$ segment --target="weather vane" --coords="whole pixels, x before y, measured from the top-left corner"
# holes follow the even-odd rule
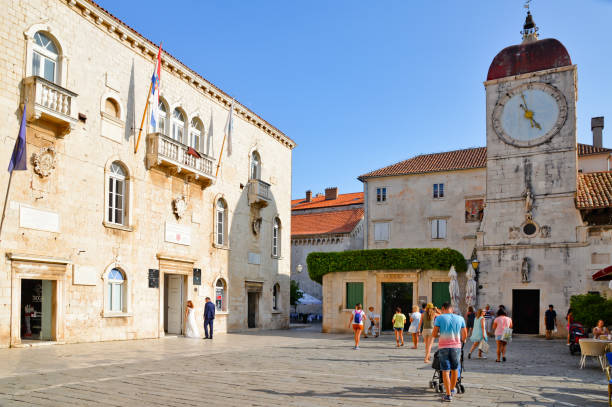
[[[530,4],[532,0],[525,0],[524,8],[528,10],[530,9]]]

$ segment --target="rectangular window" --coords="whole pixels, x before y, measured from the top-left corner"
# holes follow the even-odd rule
[[[273,230],[273,240],[272,255],[276,257],[278,256],[278,226],[276,225],[274,225]]]
[[[224,243],[224,212],[218,210],[217,215],[217,244],[219,245],[223,245]]]
[[[115,311],[119,312],[123,311],[123,285],[115,283],[109,283],[108,288],[108,294],[109,296],[108,301],[109,311]]]
[[[357,303],[363,304],[363,298],[364,282],[346,282],[346,309],[353,309]]]
[[[445,239],[446,237],[446,219],[435,219],[431,221],[431,238],[434,239]]]
[[[388,222],[382,222],[378,223],[374,223],[374,235],[375,241],[389,241],[390,231],[390,223]]]
[[[444,184],[442,183],[438,183],[440,184],[433,184],[433,198],[436,199],[443,198],[444,196]]]
[[[376,191],[376,201],[379,202],[386,202],[387,194],[387,188],[385,187],[381,188],[377,188]]]
[[[123,224],[124,202],[124,181],[117,179],[113,177],[109,177],[109,190],[108,213],[108,221],[112,223]]]

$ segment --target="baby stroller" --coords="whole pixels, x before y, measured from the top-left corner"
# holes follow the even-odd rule
[[[569,344],[570,342],[569,349],[571,354],[573,355],[577,352],[580,352],[579,340],[586,336],[583,325],[579,323],[575,322],[569,326],[570,339]]]
[[[444,387],[441,368],[440,364],[439,353],[438,349],[434,354],[432,365],[434,372],[433,376],[430,382],[430,388],[434,389],[437,393],[444,393]],[[464,369],[464,354],[463,350],[464,344],[462,344],[460,355],[460,362],[458,368],[458,376],[456,386],[457,393],[460,394],[465,393],[465,389],[462,383],[462,377]]]

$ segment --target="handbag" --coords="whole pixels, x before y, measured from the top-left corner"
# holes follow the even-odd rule
[[[489,349],[489,345],[487,341],[485,340],[481,340],[483,341],[480,341],[478,348],[482,353],[488,353]]]
[[[513,332],[512,328],[505,328],[502,335],[502,340],[506,342],[510,342],[512,339],[512,332]]]

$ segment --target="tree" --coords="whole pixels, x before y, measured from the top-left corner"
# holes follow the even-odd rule
[[[588,327],[592,327],[596,326],[598,320],[602,319],[606,325],[612,323],[612,299],[608,299],[596,294],[586,294],[582,295],[575,295],[570,298],[570,306],[573,310],[573,314],[575,321],[579,322]]]
[[[291,280],[290,283],[290,303],[292,306],[296,306],[301,298],[304,296],[302,291],[299,288],[299,284],[296,280]]]

